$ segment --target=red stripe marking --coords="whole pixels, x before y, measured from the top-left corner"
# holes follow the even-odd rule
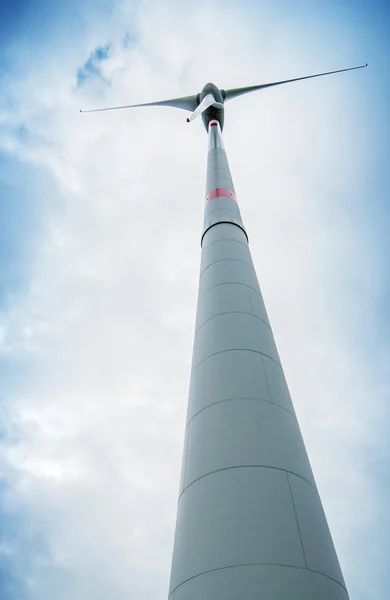
[[[209,125],[210,127],[214,127],[218,125],[218,121],[216,120],[210,120]]]
[[[237,202],[236,196],[232,191],[226,188],[215,188],[215,189],[209,192],[206,197],[206,202],[208,202],[218,197],[227,197],[232,199]]]

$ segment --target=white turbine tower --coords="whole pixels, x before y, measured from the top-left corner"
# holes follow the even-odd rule
[[[194,347],[174,549],[170,583],[169,600],[348,600],[348,595],[288,389],[248,246],[248,236],[241,217],[221,133],[224,121],[224,102],[245,93],[285,83],[361,68],[368,65],[348,69],[244,88],[223,91],[208,83],[199,95],[133,106],[172,106],[191,111],[189,122],[201,114],[209,137],[205,215],[202,236],[202,255]]]

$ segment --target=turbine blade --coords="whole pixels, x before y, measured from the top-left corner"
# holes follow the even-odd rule
[[[211,94],[207,94],[202,101],[192,113],[188,119],[187,117],[187,122],[190,122],[197,118],[204,111],[211,106],[214,106],[218,108],[223,108],[223,104],[216,101],[213,95]]]
[[[80,110],[80,112],[86,113],[93,112],[97,112],[122,109],[139,107],[156,106],[165,106],[178,108],[190,111],[194,111],[197,106],[197,98],[195,94],[194,96],[190,96],[166,100],[155,102],[131,105],[110,107],[106,108],[102,108],[87,110]]]
[[[226,90],[221,90],[223,96],[225,101],[233,99],[241,95],[262,89],[279,85],[292,82],[299,81],[307,79],[319,77],[327,75],[349,71],[364,68],[368,66],[368,62],[366,64],[350,68],[344,69],[323,73],[316,74],[292,79],[275,82],[271,83],[263,84],[247,87],[238,88]]]

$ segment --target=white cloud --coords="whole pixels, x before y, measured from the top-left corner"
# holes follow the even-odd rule
[[[7,353],[32,366],[23,383],[23,392],[9,398],[9,409],[19,436],[3,443],[2,456],[11,485],[6,496],[8,510],[23,513],[24,539],[43,538],[46,550],[38,556],[20,546],[15,565],[28,579],[28,600],[49,598],[81,600],[136,597],[155,600],[167,592],[194,324],[207,139],[200,123],[185,125],[185,112],[160,109],[81,115],[78,107],[156,100],[199,91],[207,78],[227,87],[301,73],[332,64],[334,50],[329,49],[325,62],[321,38],[311,56],[289,25],[274,24],[266,6],[255,23],[233,5],[223,14],[217,4],[201,3],[184,16],[174,2],[140,4],[131,23],[124,16],[133,12],[131,3],[119,3],[107,23],[93,22],[67,59],[59,51],[38,66],[28,65],[24,79],[14,82],[10,92],[20,103],[11,118],[27,124],[33,142],[24,145],[11,134],[1,143],[7,151],[55,176],[58,193],[44,213],[45,235],[31,261],[30,289],[3,317]],[[372,253],[359,249],[365,231],[346,217],[358,181],[354,169],[360,155],[347,134],[359,125],[343,87],[352,90],[355,83],[335,78],[312,86],[283,88],[227,105],[226,145],[260,281],[339,554],[350,575],[355,573],[350,553],[358,520],[362,531],[370,515],[364,504],[375,494],[359,460],[371,438],[369,365],[356,348],[369,329],[369,306],[379,286]],[[111,55],[100,67],[112,85],[102,88],[97,81],[76,89],[76,72],[96,47],[111,43]],[[137,45],[124,48],[120,44],[130,27],[137,32]],[[64,69],[58,72],[57,55]],[[22,102],[28,91],[28,106]]]

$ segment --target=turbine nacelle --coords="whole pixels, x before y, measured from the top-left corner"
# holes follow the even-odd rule
[[[212,83],[207,83],[199,95],[200,107],[207,97],[211,96],[214,98],[214,102],[210,104],[201,111],[202,115],[202,119],[207,132],[210,120],[215,119],[218,121],[222,131],[224,122],[224,98],[221,90]],[[188,122],[193,119],[187,119]]]
[[[149,106],[168,106],[183,109],[191,112],[191,115],[187,118],[187,122],[191,122],[201,115],[206,131],[208,131],[210,121],[214,119],[218,121],[222,131],[224,123],[224,103],[241,95],[255,91],[287,83],[338,73],[359,69],[367,67],[367,62],[366,64],[350,68],[343,69],[275,82],[246,87],[224,90],[217,88],[213,83],[207,83],[199,94],[195,95],[148,103],[113,107],[88,110],[79,112],[93,112]]]
[[[194,120],[202,114],[202,117],[205,122],[206,116],[213,114],[216,119],[216,114],[220,114],[223,119],[223,111],[224,107],[222,102],[217,101],[213,93],[207,93],[204,95],[202,90],[201,98],[203,95],[203,98],[197,107],[187,119],[187,122],[190,122]],[[205,123],[206,128],[207,130],[207,125]]]

